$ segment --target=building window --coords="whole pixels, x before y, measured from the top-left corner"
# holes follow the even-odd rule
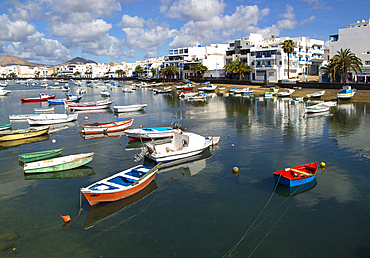
[[[365,65],[370,65],[370,61],[365,61]]]

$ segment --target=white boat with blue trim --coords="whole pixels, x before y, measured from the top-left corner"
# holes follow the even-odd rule
[[[340,99],[349,99],[353,97],[357,91],[357,89],[352,89],[351,86],[347,85],[348,86],[343,86],[342,90],[338,93],[337,94],[337,98]]]

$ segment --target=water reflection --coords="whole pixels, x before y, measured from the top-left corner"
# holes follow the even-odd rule
[[[25,174],[25,180],[29,180],[58,179],[69,179],[83,177],[94,175],[95,175],[93,168],[86,166],[82,166],[80,167],[68,170],[56,172],[41,173],[31,174]]]
[[[0,150],[8,149],[9,148],[16,147],[21,145],[33,143],[41,141],[45,141],[49,139],[49,134],[45,134],[43,135],[30,138],[15,140],[10,141],[6,141],[0,142]]]

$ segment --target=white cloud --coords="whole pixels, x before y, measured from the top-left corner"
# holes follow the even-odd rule
[[[14,42],[22,41],[26,40],[28,36],[32,34],[36,31],[36,27],[33,25],[25,21],[17,21],[13,22],[9,20],[9,17],[5,14],[4,14],[0,16],[0,40],[7,41],[16,41]]]
[[[316,17],[312,15],[309,19],[306,19],[299,22],[299,26],[301,26],[307,23],[309,23],[313,22]]]
[[[293,13],[294,9],[292,6],[288,5],[286,5],[286,13],[279,15],[280,16],[284,18],[283,20],[279,20],[276,25],[278,29],[294,29],[297,25],[295,14]]]
[[[123,15],[121,19],[121,22],[117,25],[124,28],[140,28],[144,27],[145,20],[144,19],[137,16],[132,17],[132,16],[127,15]]]
[[[165,15],[171,18],[177,18],[190,20],[195,21],[201,21],[208,20],[213,17],[218,16],[222,13],[226,5],[223,1],[213,0],[201,0],[203,1],[195,0],[176,0],[170,7]]]

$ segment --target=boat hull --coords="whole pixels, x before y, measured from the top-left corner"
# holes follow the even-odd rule
[[[72,114],[68,115],[60,114],[51,114],[47,115],[45,114],[43,115],[39,115],[41,116],[27,118],[28,123],[31,125],[46,125],[53,124],[66,123],[74,121],[76,121],[78,117],[78,114]]]
[[[120,106],[113,106],[114,113],[115,112],[119,113],[122,112],[129,112],[140,111],[144,109],[147,105],[148,104],[143,104],[141,105],[136,105]]]
[[[60,155],[63,149],[64,148],[59,148],[61,149],[50,150],[37,152],[22,154],[18,156],[19,161],[24,163],[29,162],[37,161],[40,160],[47,159]]]
[[[89,105],[83,106],[85,105],[68,105],[69,108],[73,110],[96,110],[110,108],[110,107],[112,104],[113,103],[109,103],[105,104]]]
[[[42,135],[48,133],[49,129],[48,125],[47,127],[35,128],[29,128],[25,130],[19,130],[13,131],[9,133],[5,134],[0,134],[0,142],[3,141],[9,141],[22,139],[34,137]]]
[[[311,182],[315,179],[316,173],[318,169],[317,162],[313,162],[315,163],[311,163],[284,169],[277,171],[273,173],[274,178],[277,183],[290,187],[294,187],[306,184]]]
[[[47,101],[49,99],[53,99],[57,96],[55,95],[50,95],[52,96],[37,98],[22,98],[20,99],[22,103],[23,102],[40,102]]]
[[[282,177],[281,176],[279,180],[279,175],[274,175],[275,182],[277,182],[280,184],[290,187],[294,187],[306,184],[312,182],[314,179],[315,181],[315,175],[312,176],[304,179],[300,179],[290,180],[286,178]]]
[[[81,133],[86,134],[111,133],[112,132],[122,131],[128,129],[132,126],[133,120],[132,118],[132,120],[120,121],[108,123],[84,125],[81,125]]]
[[[157,155],[153,154],[149,157],[148,158],[155,162],[159,163],[160,162],[167,162],[171,161],[185,158],[196,155],[203,152],[203,151],[209,147],[210,146],[207,146],[202,148],[194,150],[188,150],[180,151],[172,153],[168,153],[167,155]]]

